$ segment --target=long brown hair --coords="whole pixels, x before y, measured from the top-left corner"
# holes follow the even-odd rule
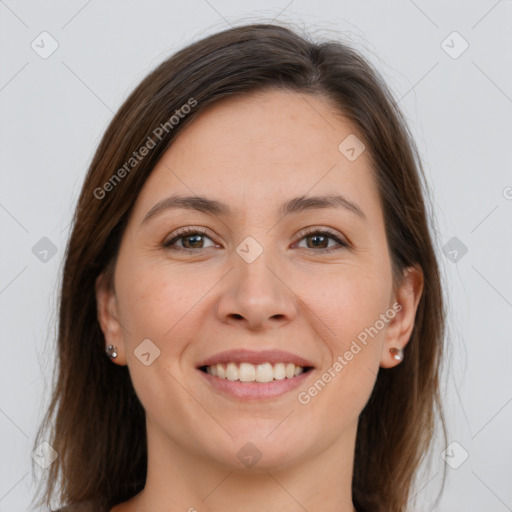
[[[437,417],[446,440],[446,429],[439,391],[445,327],[445,314],[441,278],[428,224],[424,198],[425,178],[414,142],[394,98],[379,75],[356,50],[339,41],[315,42],[291,29],[273,24],[248,24],[216,33],[177,52],[151,72],[125,101],[106,130],[87,173],[74,216],[72,231],[67,247],[60,294],[57,349],[58,361],[51,401],[34,444],[47,440],[60,456],[46,472],[44,494],[39,502],[49,504],[56,494],[64,504],[90,500],[105,508],[129,499],[144,487],[147,467],[145,415],[131,382],[127,366],[113,365],[104,352],[106,343],[97,319],[95,280],[102,271],[111,278],[123,231],[133,205],[152,169],[177,135],[203,111],[222,98],[270,87],[282,88],[326,97],[354,125],[368,150],[383,209],[388,244],[390,248],[395,287],[399,285],[403,269],[409,266],[421,267],[424,277],[424,287],[404,361],[395,368],[380,371],[372,394],[359,419],[352,486],[354,505],[361,511],[405,512],[417,471],[432,443]],[[132,161],[134,153],[151,139],[155,144],[143,158]],[[168,121],[186,104],[194,106],[174,124]]]

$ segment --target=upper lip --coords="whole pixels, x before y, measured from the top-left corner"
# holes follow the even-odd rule
[[[297,366],[310,367],[314,366],[311,362],[295,354],[282,350],[273,350],[253,351],[245,349],[237,349],[220,352],[200,362],[197,366],[199,368],[205,366],[212,366],[216,364],[224,364],[232,362],[238,364],[245,362],[255,365],[266,363],[274,364],[277,363],[292,363]]]

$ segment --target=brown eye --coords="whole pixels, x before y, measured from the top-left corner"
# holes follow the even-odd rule
[[[323,248],[327,248],[328,246],[329,241],[329,237],[326,236],[321,234],[318,234],[314,235],[309,235],[305,238],[310,242],[312,243],[308,244],[308,248],[314,248],[318,247]]]
[[[196,249],[201,249],[206,248],[204,245],[204,239],[212,239],[207,236],[205,231],[202,231],[196,228],[192,229],[186,228],[181,230],[173,237],[169,241],[164,242],[163,246],[168,249],[173,250],[178,250],[193,251]],[[181,242],[181,246],[176,244],[176,242]]]
[[[193,235],[183,236],[180,238],[184,241],[182,245],[186,248],[194,249],[198,248],[202,248],[203,243],[204,245],[204,240],[201,238],[205,235],[197,234]],[[191,247],[187,246],[191,245]]]
[[[327,251],[328,252],[348,247],[348,244],[341,239],[338,235],[328,230],[316,229],[302,234],[301,242],[306,239],[306,248],[311,249],[321,249],[317,252]],[[329,246],[329,241],[334,241],[336,245],[329,247]]]

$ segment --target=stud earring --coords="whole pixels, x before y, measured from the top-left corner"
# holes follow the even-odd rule
[[[389,349],[392,356],[394,360],[400,362],[403,360],[404,352],[403,354],[403,349],[395,347],[393,347]]]
[[[106,353],[110,359],[115,359],[117,356],[117,347],[116,347],[113,345],[108,345],[106,348]]]

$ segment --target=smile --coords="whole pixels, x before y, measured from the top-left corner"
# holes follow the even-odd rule
[[[304,382],[314,373],[313,368],[296,366],[292,363],[277,363],[273,365],[267,362],[256,366],[246,363],[239,364],[229,363],[227,365],[219,364],[212,366],[204,366],[197,369],[206,382],[210,389],[224,397],[246,402],[264,401],[277,398],[291,392],[300,386],[304,386]],[[284,367],[285,378],[279,378],[283,373]],[[293,376],[288,377],[291,373],[293,366]],[[239,377],[248,379],[243,381]],[[221,369],[219,376],[219,365]],[[221,377],[223,370],[225,374]],[[212,374],[216,371],[217,375]]]
[[[232,381],[265,383],[277,380],[291,379],[298,376],[304,372],[306,372],[311,368],[297,365],[293,363],[265,363],[256,365],[246,362],[238,363],[230,362],[226,364],[218,364],[210,366],[204,366],[199,369],[217,378]]]

